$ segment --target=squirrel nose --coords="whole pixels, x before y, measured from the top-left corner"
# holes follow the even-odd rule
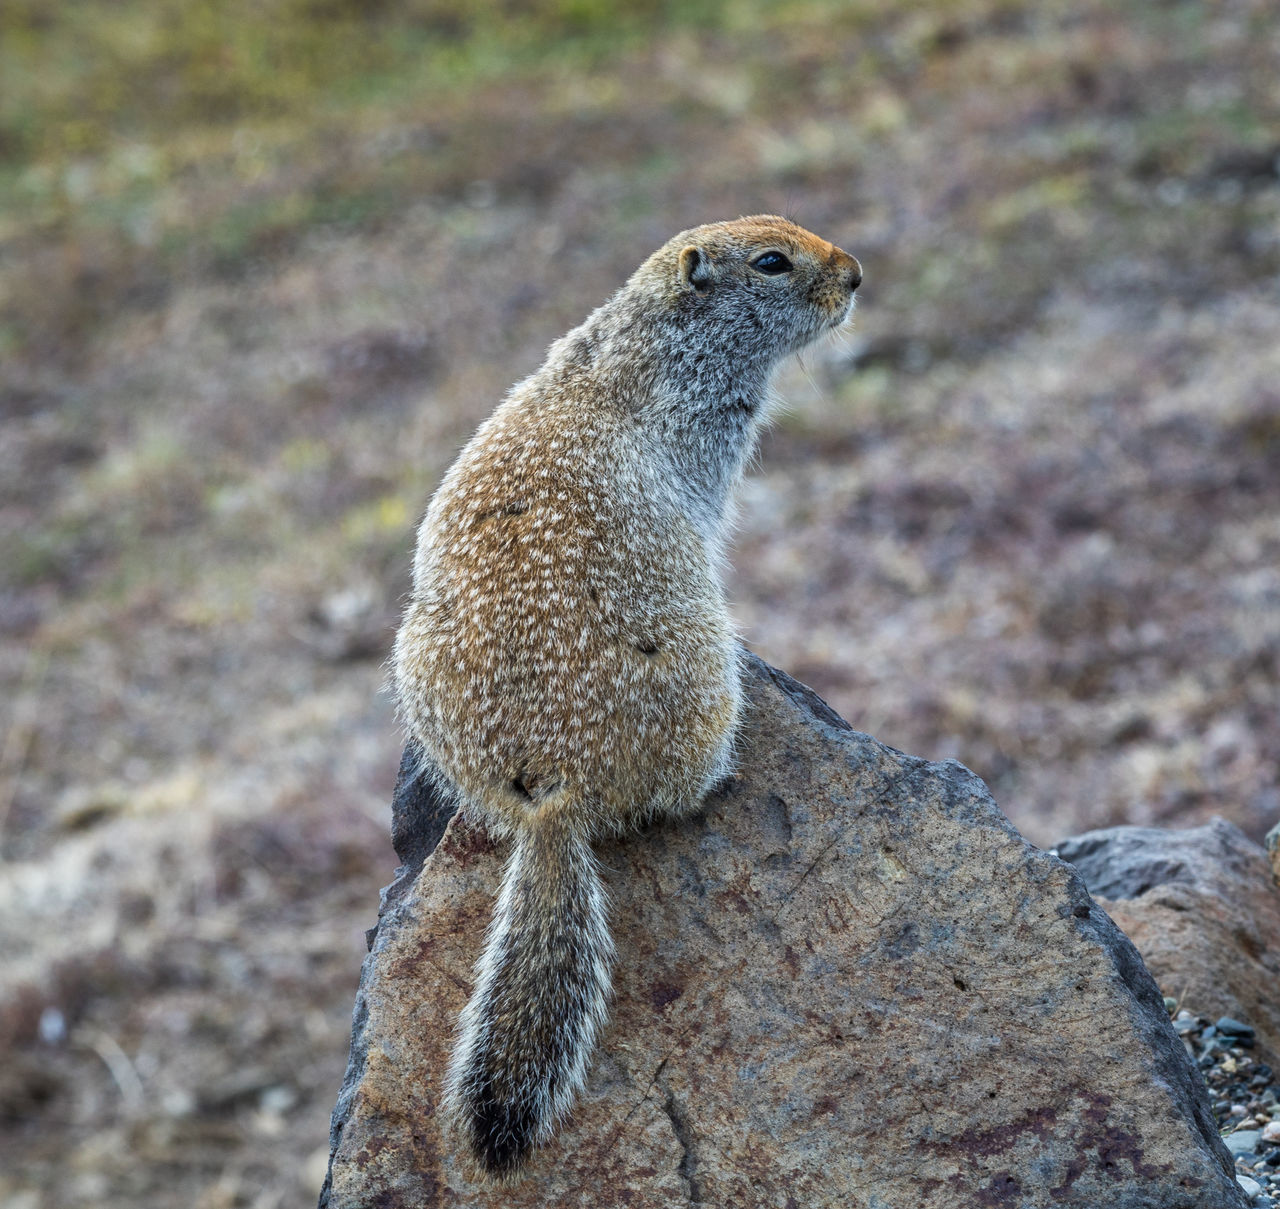
[[[849,272],[849,287],[851,291],[856,290],[862,282],[863,275],[860,263],[856,258],[850,257]]]

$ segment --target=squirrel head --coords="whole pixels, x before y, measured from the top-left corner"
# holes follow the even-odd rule
[[[730,343],[749,356],[775,360],[804,346],[824,331],[839,327],[851,314],[854,292],[862,280],[861,266],[854,256],[779,216],[755,216],[701,226],[680,233],[650,257],[632,279],[632,285],[663,297],[672,316],[695,343],[702,332],[721,349]]]

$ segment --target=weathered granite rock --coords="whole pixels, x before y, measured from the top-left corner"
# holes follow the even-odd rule
[[[1090,891],[1137,947],[1162,990],[1202,1016],[1232,1016],[1255,1027],[1258,1047],[1271,1063],[1280,1058],[1280,897],[1266,853],[1232,824],[1218,817],[1200,827],[1178,831],[1126,826],[1090,832],[1060,843],[1054,851],[1078,868]]]
[[[1072,867],[1028,845],[997,810],[981,781],[957,763],[926,764],[855,733],[803,686],[753,660],[748,671],[750,710],[741,774],[696,817],[602,846],[619,952],[614,1010],[577,1112],[513,1188],[473,1184],[437,1117],[440,1076],[498,884],[502,854],[458,816],[418,872],[411,866],[388,892],[357,1002],[350,1069],[333,1117],[331,1169],[320,1203],[328,1209],[418,1209],[425,1206],[862,1207],[873,1209],[1069,1206],[1116,1209],[1221,1209],[1246,1205],[1210,1116],[1202,1084],[1169,1026],[1159,994],[1132,946],[1090,900]],[[401,853],[424,854],[441,819],[440,804],[407,777],[398,794]]]

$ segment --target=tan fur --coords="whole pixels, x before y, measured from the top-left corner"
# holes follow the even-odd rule
[[[612,948],[589,842],[600,834],[625,832],[657,814],[688,812],[729,769],[741,702],[734,635],[719,577],[730,497],[768,407],[770,374],[777,360],[846,320],[862,270],[852,257],[784,219],[767,216],[714,224],[682,233],[649,258],[613,298],[551,348],[543,368],[515,388],[462,452],[434,496],[419,532],[412,598],[395,646],[395,681],[405,726],[443,783],[496,834],[513,842],[511,860],[473,996],[464,1014],[447,1088],[452,1113],[485,1169],[509,1175],[570,1107],[605,1015]],[[751,265],[769,250],[786,256],[792,270],[769,276]]]

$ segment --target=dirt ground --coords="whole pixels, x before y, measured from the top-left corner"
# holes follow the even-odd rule
[[[399,744],[382,671],[408,572],[413,525],[441,471],[500,394],[655,247],[684,226],[741,213],[783,211],[860,256],[866,276],[854,330],[785,371],[786,404],[743,491],[731,591],[746,640],[761,655],[812,685],[856,726],[916,755],[959,758],[986,778],[1013,821],[1036,843],[1119,821],[1184,825],[1221,813],[1256,838],[1280,818],[1280,38],[1270,0],[861,3],[639,5],[625,21],[605,3],[351,5],[283,0],[225,26],[169,0],[48,7],[23,0],[1,15],[0,275],[0,1206],[259,1209],[310,1203],[319,1189],[364,938],[396,861],[386,832]]]

